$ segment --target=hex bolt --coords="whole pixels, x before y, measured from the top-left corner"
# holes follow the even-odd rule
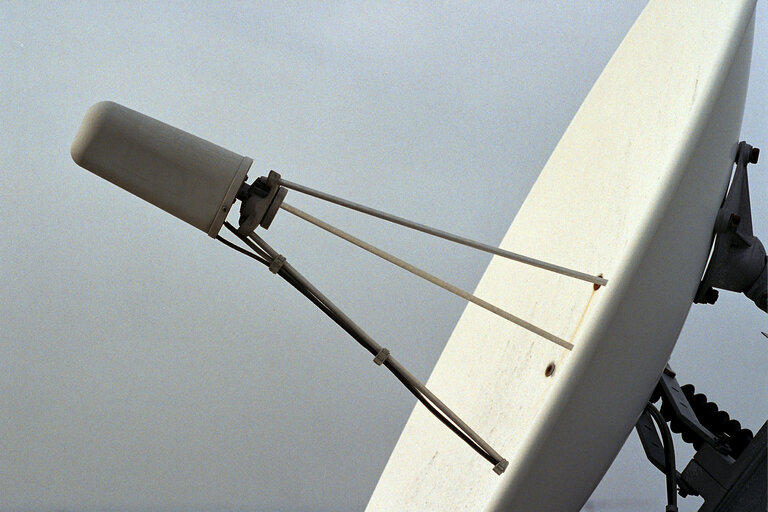
[[[756,164],[758,161],[760,151],[759,148],[753,147],[750,152],[749,158],[749,162],[752,164]]]

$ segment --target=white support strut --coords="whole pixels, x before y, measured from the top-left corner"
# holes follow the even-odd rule
[[[601,286],[607,285],[608,280],[601,275],[597,276],[592,275],[519,254],[463,237],[421,224],[378,210],[289,181],[280,178],[279,183],[286,188],[347,208],[443,239],[518,262],[577,279],[585,281]]]
[[[572,350],[573,344],[494,305],[490,303],[409,263],[347,233],[284,202],[279,206],[286,211],[379,257],[462,298],[487,310],[568,350]]]

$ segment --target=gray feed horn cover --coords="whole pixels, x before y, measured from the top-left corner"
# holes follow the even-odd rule
[[[71,148],[72,159],[80,166],[147,201],[214,237],[218,234],[252,163],[252,159],[240,155],[174,127],[110,101],[94,104],[87,112]]]

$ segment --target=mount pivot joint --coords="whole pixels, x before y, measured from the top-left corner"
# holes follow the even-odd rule
[[[712,255],[694,299],[694,303],[703,303],[714,304],[718,297],[718,293],[714,288],[744,293],[749,298],[762,310],[768,312],[768,283],[765,248],[758,238],[753,235],[748,179],[746,166],[750,163],[757,163],[759,150],[742,141],[739,145],[736,158],[736,169],[726,197],[717,215],[714,228],[716,238]]]
[[[639,418],[636,429],[647,457],[653,465],[670,477],[679,495],[683,497],[691,495],[703,497],[704,501],[698,512],[737,512],[766,510],[766,444],[768,423],[764,423],[756,434],[742,427],[739,421],[731,418],[729,414],[707,399],[706,395],[696,392],[694,386],[689,384],[680,386],[671,370],[667,367],[651,397],[649,404]],[[675,467],[670,432],[681,434],[682,440],[693,445],[696,452],[680,474]],[[660,439],[654,424],[653,412],[657,412],[658,426],[664,442]],[[651,405],[661,399],[660,413]],[[668,500],[677,510],[674,497],[669,496]],[[668,491],[672,491],[672,485],[668,484]]]

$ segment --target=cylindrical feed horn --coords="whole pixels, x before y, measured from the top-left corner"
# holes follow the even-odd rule
[[[77,164],[86,169],[215,237],[219,232],[252,163],[252,159],[242,156],[181,130],[113,102],[105,101],[93,105],[88,111],[71,147],[72,158]]]

